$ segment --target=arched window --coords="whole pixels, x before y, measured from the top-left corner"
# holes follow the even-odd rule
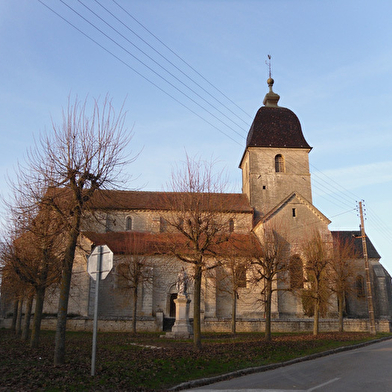
[[[247,281],[246,270],[246,266],[244,265],[238,265],[236,271],[235,270],[236,276],[236,285],[238,288],[242,288],[247,287]]]
[[[303,273],[303,265],[301,257],[298,255],[293,255],[290,259],[289,265],[290,285],[290,289],[302,289],[303,287],[304,278]]]
[[[129,287],[129,286],[131,278],[130,279],[129,265],[125,263],[122,263],[116,266],[116,287],[120,289],[130,288]]]
[[[160,217],[160,233],[168,232],[167,231],[167,227],[168,223],[167,223],[166,219],[165,219],[162,217]]]
[[[365,288],[364,277],[360,275],[359,274],[356,278],[356,285],[357,297],[364,297],[365,295]]]
[[[128,216],[126,219],[126,231],[128,231],[132,230],[132,218]]]
[[[275,156],[275,172],[285,172],[284,161],[283,155],[279,154]]]
[[[234,219],[230,219],[229,222],[229,231],[230,233],[234,232]]]
[[[184,220],[183,218],[179,218],[178,221],[178,229],[182,231],[183,229],[184,231]]]

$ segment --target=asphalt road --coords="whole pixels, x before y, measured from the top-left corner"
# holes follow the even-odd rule
[[[390,339],[360,348],[286,366],[277,369],[256,373],[194,389],[199,391],[238,391],[261,392],[280,392],[295,391],[310,392],[314,391],[321,392],[381,392],[392,391],[392,340]]]

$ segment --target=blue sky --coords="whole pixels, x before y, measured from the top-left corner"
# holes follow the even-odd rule
[[[219,165],[226,168],[230,177],[230,191],[241,192],[240,162],[247,132],[267,90],[268,68],[265,63],[268,54],[272,55],[272,75],[275,80],[274,91],[281,95],[279,104],[294,111],[300,119],[305,137],[313,149],[310,155],[314,203],[332,222],[330,229],[357,229],[360,224],[355,201],[365,200],[367,233],[381,254],[384,266],[392,273],[391,220],[390,196],[392,189],[392,25],[390,21],[392,5],[391,1],[301,0],[241,1],[221,0],[115,0],[62,0],[26,0],[10,1],[0,0],[0,73],[2,77],[0,92],[0,128],[2,152],[0,158],[0,193],[7,193],[6,175],[12,176],[14,167],[41,132],[51,128],[51,121],[59,123],[69,95],[97,97],[110,94],[116,107],[120,107],[125,99],[126,126],[135,133],[129,148],[140,156],[128,169],[133,178],[128,188],[146,190],[163,190],[170,177],[171,168],[184,158],[185,152],[219,160]],[[42,4],[46,4],[95,41],[88,38]],[[83,3],[118,31],[121,36],[86,8]],[[67,4],[94,25],[89,24],[65,5]],[[92,26],[99,27],[107,36],[103,35]],[[119,19],[114,19],[100,4]]]

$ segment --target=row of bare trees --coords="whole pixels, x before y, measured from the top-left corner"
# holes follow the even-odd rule
[[[300,244],[300,264],[295,266],[296,270],[292,270],[288,250],[288,245],[281,227],[276,227],[267,223],[251,240],[246,236],[240,238],[229,229],[234,216],[227,207],[222,194],[225,188],[224,176],[220,173],[214,176],[213,164],[199,159],[193,159],[187,156],[183,166],[172,174],[171,191],[166,193],[165,204],[171,206],[166,221],[168,228],[165,238],[165,246],[161,251],[188,265],[192,271],[193,285],[194,341],[195,348],[201,349],[201,291],[203,277],[208,278],[214,269],[220,268],[219,282],[215,282],[216,287],[230,293],[232,297],[232,332],[236,333],[236,321],[237,301],[241,287],[247,284],[259,289],[259,299],[263,304],[265,315],[265,339],[271,340],[271,328],[273,292],[279,290],[292,291],[302,299],[306,314],[314,316],[314,334],[319,332],[319,317],[329,306],[332,293],[337,297],[339,313],[339,329],[343,331],[343,313],[345,296],[350,293],[353,285],[353,261],[357,256],[352,242],[338,238],[333,245],[330,239],[323,238],[317,230]],[[124,276],[125,270],[136,300],[137,296],[137,287],[143,277],[142,268],[148,267],[148,259],[135,255],[129,257],[128,264],[124,263],[120,274]],[[136,316],[136,301],[134,305],[134,323]],[[288,283],[293,280],[297,280],[293,286]],[[134,324],[133,331],[137,330]]]
[[[334,295],[337,300],[338,306],[339,331],[343,331],[343,319],[346,297],[352,293],[354,289],[354,280],[355,268],[354,261],[358,256],[353,239],[339,237],[335,238],[333,242],[324,240],[319,232],[315,232],[311,238],[304,243],[303,248],[303,253],[305,260],[305,276],[304,281],[305,287],[301,292],[305,313],[314,317],[313,332],[314,336],[319,333],[319,317],[327,313],[331,298]]]
[[[10,215],[3,235],[4,243],[2,254],[3,270],[3,290],[17,290],[20,300],[25,292],[33,292],[36,304],[31,345],[38,345],[39,328],[45,291],[55,283],[58,287],[58,305],[54,360],[55,365],[63,364],[65,360],[65,338],[67,314],[73,264],[83,217],[90,211],[92,196],[100,189],[117,187],[125,179],[122,170],[126,164],[135,159],[126,152],[132,134],[124,128],[125,115],[122,108],[117,114],[110,99],[106,97],[101,105],[97,99],[89,108],[89,101],[80,102],[77,97],[73,103],[69,98],[67,109],[62,113],[63,121],[59,126],[53,123],[51,131],[41,135],[38,142],[28,151],[25,163],[17,167],[15,180],[10,181],[12,194],[7,204]]]
[[[173,255],[179,260],[190,265],[192,273],[194,298],[193,308],[195,321],[194,344],[198,350],[201,346],[200,324],[201,282],[203,276],[214,285],[213,289],[230,293],[232,304],[232,333],[236,333],[237,309],[237,301],[243,287],[251,286],[251,292],[258,292],[257,301],[262,303],[265,316],[265,340],[271,340],[273,293],[279,290],[289,291],[301,300],[306,314],[314,318],[314,335],[319,333],[319,318],[326,313],[331,303],[331,297],[338,300],[339,330],[343,332],[343,314],[345,297],[353,291],[353,260],[357,257],[352,241],[338,237],[333,244],[316,231],[302,243],[301,250],[305,263],[297,255],[299,262],[293,266],[301,271],[292,270],[291,259],[287,253],[287,242],[277,229],[267,224],[258,236],[244,242],[244,237],[228,233],[226,220],[219,215],[219,225],[214,224],[215,231],[218,225],[220,231],[208,238],[207,227],[218,220],[218,214],[210,214],[207,219],[205,214],[200,212],[199,224],[194,224],[187,210],[186,216],[189,221],[184,224],[179,216],[173,216],[172,232],[165,237],[168,241],[160,250]],[[151,278],[146,271],[152,267],[146,244],[136,244],[134,238],[127,249],[127,255],[122,258],[117,273],[127,282],[126,289],[132,291],[133,326],[131,331],[136,332],[136,313],[138,290],[142,284],[151,284]],[[179,193],[175,195],[168,195],[173,202],[173,196],[183,198],[185,194]],[[219,267],[219,273],[210,273]],[[187,199],[193,195],[187,194]]]

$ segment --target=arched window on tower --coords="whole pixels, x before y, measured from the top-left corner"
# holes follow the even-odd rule
[[[275,172],[285,172],[284,158],[283,157],[281,154],[279,154],[275,156]]]
[[[128,216],[126,219],[126,231],[128,231],[132,230],[132,218]]]

